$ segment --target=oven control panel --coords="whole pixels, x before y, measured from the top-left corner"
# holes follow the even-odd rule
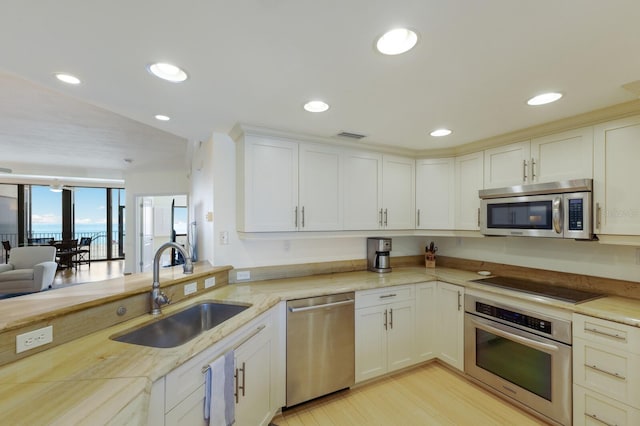
[[[510,310],[501,308],[477,301],[475,307],[477,312],[488,316],[500,319],[504,321],[516,324],[543,333],[551,335],[552,333],[551,322],[540,319],[535,317]]]

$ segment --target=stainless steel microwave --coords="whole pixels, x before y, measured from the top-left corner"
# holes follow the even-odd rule
[[[526,185],[495,189],[479,190],[481,200],[480,221],[480,232],[485,235],[543,237],[577,239],[593,239],[592,216],[592,179],[581,179],[558,182]]]

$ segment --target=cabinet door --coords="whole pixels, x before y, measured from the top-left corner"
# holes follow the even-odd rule
[[[416,291],[415,316],[416,320],[415,331],[416,352],[418,361],[425,361],[437,357],[436,348],[437,336],[435,335],[437,316],[437,309],[438,305],[437,298],[437,284],[435,281],[426,283],[416,284]]]
[[[384,155],[383,160],[383,224],[385,229],[415,229],[415,224],[414,218],[415,192],[415,160],[408,158]]]
[[[415,357],[415,329],[414,306],[414,301],[399,302],[386,305],[385,309],[387,313],[387,347],[388,355],[387,360],[388,372],[409,366],[414,363]]]
[[[454,224],[455,158],[442,158],[440,159],[424,159],[416,161],[416,229],[454,229]]]
[[[356,383],[384,374],[387,370],[387,331],[384,324],[388,324],[388,317],[385,318],[385,306],[375,306],[355,310],[355,379]]]
[[[236,405],[236,425],[243,426],[267,425],[271,419],[273,413],[271,409],[272,391],[271,383],[272,379],[271,375],[272,371],[273,355],[271,333],[272,328],[268,327],[243,344],[235,352],[237,377],[238,401]]]
[[[299,214],[298,229],[304,231],[325,231],[342,229],[342,207],[341,156],[340,151],[329,147],[313,144],[301,144],[299,155]]]
[[[497,188],[523,184],[530,182],[529,166],[530,150],[530,140],[486,150],[484,152],[484,188]]]
[[[455,158],[455,165],[455,229],[458,230],[479,230],[479,217],[480,201],[478,191],[483,188],[483,153],[479,152]]]
[[[640,157],[640,115],[635,117],[609,122],[594,127],[594,212],[596,233],[619,235],[640,235],[640,186],[636,185],[638,161]]]
[[[439,331],[438,335],[439,347],[439,358],[443,361],[460,370],[463,370],[463,364],[464,360],[463,351],[464,342],[463,337],[464,304],[463,300],[464,296],[464,287],[441,282],[438,282],[438,319],[436,323]]]
[[[382,225],[381,211],[382,207],[382,156],[374,153],[349,151],[344,154],[344,176],[344,198],[343,202],[344,208],[344,230],[372,230],[379,229]]]
[[[238,207],[238,215],[244,215],[238,222],[240,231],[249,232],[293,231],[297,230],[296,217],[296,209],[298,205],[298,144],[290,141],[247,135],[244,141],[244,177],[242,193]]]
[[[588,127],[533,139],[531,145],[530,182],[548,182],[589,178],[593,178],[593,127]]]

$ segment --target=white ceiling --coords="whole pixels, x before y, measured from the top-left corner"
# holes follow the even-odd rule
[[[638,98],[620,86],[640,78],[640,0],[548,0],[526,1],[502,0],[267,0],[113,1],[109,2],[4,0],[0,23],[0,68],[8,74],[0,80],[0,168],[12,139],[20,156],[42,150],[57,165],[81,158],[91,167],[123,167],[123,158],[155,160],[154,156],[175,156],[175,148],[184,152],[184,140],[207,140],[213,131],[228,132],[236,122],[331,138],[342,130],[368,135],[362,142],[425,150],[462,144]],[[410,53],[387,57],[373,50],[376,37],[396,26],[407,26],[419,32],[419,43]],[[60,115],[40,104],[35,85],[17,82],[14,75],[65,95],[66,104],[76,99],[94,105],[64,109]],[[155,61],[167,61],[185,68],[191,78],[180,85],[152,78],[144,66]],[[566,96],[555,104],[531,108],[524,103],[530,96],[550,90],[563,92]],[[301,106],[313,97],[327,101],[332,107],[327,113],[310,114]],[[52,77],[59,70],[75,74],[84,81],[80,86],[64,86]],[[450,127],[454,133],[447,138],[430,138],[429,131],[439,127]],[[170,122],[157,122],[152,116],[160,113],[173,117]],[[158,128],[162,133],[133,123],[123,117]],[[18,103],[22,90],[34,92]],[[45,90],[47,101],[54,105],[51,92]],[[94,106],[119,114],[114,118]],[[163,140],[156,151],[152,141]]]

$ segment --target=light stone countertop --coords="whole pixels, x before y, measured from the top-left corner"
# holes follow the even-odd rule
[[[217,327],[176,348],[163,349],[151,348],[112,341],[109,336],[142,325],[152,318],[145,315],[91,334],[7,365],[0,368],[0,409],[5,419],[15,419],[16,424],[142,424],[146,422],[150,391],[153,381],[165,375],[203,350],[221,340],[283,300],[439,280],[495,294],[543,303],[520,293],[470,282],[480,276],[472,272],[443,268],[429,269],[413,267],[394,269],[392,273],[380,274],[363,271],[229,285],[163,309],[164,316],[199,301],[211,300],[253,304],[250,308]],[[564,302],[550,303],[557,307],[635,326],[640,326],[640,300],[626,299],[618,297],[606,297],[574,306]]]

